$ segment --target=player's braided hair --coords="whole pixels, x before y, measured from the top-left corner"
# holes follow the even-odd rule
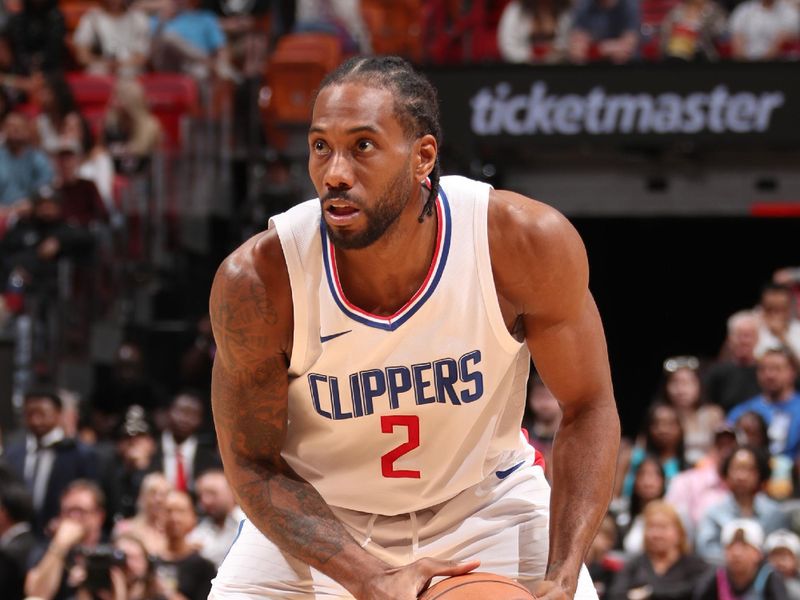
[[[433,135],[439,145],[441,144],[441,130],[436,90],[428,80],[414,69],[406,60],[396,56],[358,56],[347,60],[336,69],[325,77],[320,86],[319,91],[329,86],[352,81],[366,84],[373,87],[388,89],[393,94],[396,115],[407,135],[413,138],[418,138],[427,134]],[[438,154],[430,175],[430,194],[419,216],[420,223],[427,216],[432,215],[435,201],[439,191],[440,167]]]

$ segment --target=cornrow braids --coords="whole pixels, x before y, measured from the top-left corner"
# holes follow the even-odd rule
[[[436,89],[423,75],[414,70],[411,64],[402,58],[395,56],[358,56],[347,60],[324,78],[317,93],[327,87],[348,82],[359,82],[373,87],[387,89],[392,93],[394,100],[395,114],[407,135],[414,139],[430,134],[434,137],[440,147],[442,137]],[[418,218],[420,223],[428,216],[432,216],[436,198],[439,194],[441,170],[438,153],[433,168],[429,175],[430,185],[430,192]]]

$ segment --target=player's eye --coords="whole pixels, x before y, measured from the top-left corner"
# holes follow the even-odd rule
[[[375,147],[374,143],[371,140],[364,139],[357,141],[357,147],[360,152],[368,152],[372,151]]]
[[[329,149],[327,143],[322,140],[316,140],[312,142],[312,147],[315,153],[319,154],[323,154],[327,153]]]

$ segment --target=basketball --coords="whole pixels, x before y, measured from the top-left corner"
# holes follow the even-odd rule
[[[535,598],[525,587],[513,580],[496,574],[478,572],[448,578],[433,586],[420,596],[418,600],[530,600]]]

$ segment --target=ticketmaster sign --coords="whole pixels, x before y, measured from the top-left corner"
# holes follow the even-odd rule
[[[537,147],[581,141],[605,144],[641,142],[648,145],[658,145],[688,139],[704,144],[755,143],[800,144],[800,87],[793,63],[748,65],[727,63],[716,65],[640,65],[621,67],[602,65],[586,67],[557,66],[547,67],[525,67],[507,66],[458,70],[435,70],[428,73],[439,91],[446,145],[450,150],[484,149],[493,145]]]

